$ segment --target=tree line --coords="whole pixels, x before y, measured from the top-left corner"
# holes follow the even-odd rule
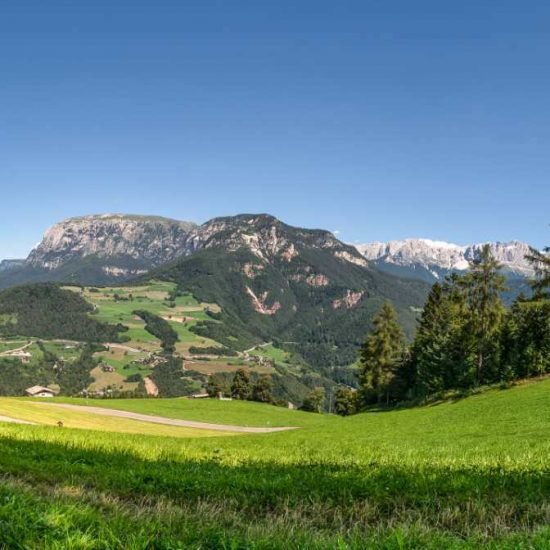
[[[501,266],[496,260],[487,244],[465,274],[451,274],[442,282],[433,285],[422,313],[413,344],[407,346],[394,309],[388,301],[384,304],[374,320],[374,327],[360,350],[359,392],[343,387],[336,393],[337,412],[347,415],[372,405],[388,406],[399,402],[421,400],[429,396],[453,390],[467,391],[478,386],[509,382],[550,373],[550,262],[549,247],[543,252],[533,250],[529,257],[536,276],[531,283],[532,296],[520,295],[508,310],[500,297],[506,286]]]

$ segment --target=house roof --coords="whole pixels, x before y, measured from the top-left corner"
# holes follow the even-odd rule
[[[35,395],[42,392],[48,392],[54,394],[55,394],[55,391],[49,388],[36,385],[25,390],[27,394],[31,395]]]

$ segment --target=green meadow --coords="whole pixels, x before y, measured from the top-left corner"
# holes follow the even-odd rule
[[[83,298],[95,306],[96,310],[94,316],[97,320],[111,324],[121,323],[129,328],[125,335],[129,337],[128,345],[151,351],[158,349],[160,345],[159,340],[145,330],[145,323],[132,313],[138,309],[144,309],[166,319],[177,333],[180,341],[179,351],[186,351],[190,345],[212,345],[212,341],[198,336],[189,330],[193,326],[199,321],[209,319],[206,312],[208,309],[217,310],[216,304],[202,304],[188,294],[177,296],[170,301],[170,293],[175,290],[176,284],[167,282],[153,281],[145,285],[122,287],[103,287],[99,288],[87,287],[65,287],[80,294]]]
[[[89,404],[174,418],[226,424],[265,426],[295,426],[296,430],[267,434],[202,437],[163,433],[168,426],[153,426],[158,436],[138,426],[130,433],[116,432],[85,424],[85,416],[74,410],[51,413],[48,422],[65,413],[71,414],[70,427],[1,424],[0,544],[7,548],[477,548],[549,548],[550,540],[550,379],[417,408],[366,413],[346,418],[293,411],[266,405],[229,401],[177,399],[121,400],[90,400]],[[23,399],[4,399],[0,401],[0,414],[14,417],[42,404]],[[84,400],[71,399],[72,404],[86,404]]]

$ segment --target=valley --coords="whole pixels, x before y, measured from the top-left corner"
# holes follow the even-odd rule
[[[93,353],[95,361],[93,368],[90,372],[91,383],[81,390],[91,395],[101,395],[124,392],[135,392],[140,384],[145,382],[145,392],[153,394],[156,387],[149,377],[162,359],[161,340],[146,329],[146,322],[135,314],[135,310],[144,310],[166,321],[177,336],[174,353],[184,359],[184,370],[200,375],[189,390],[198,392],[202,390],[208,376],[215,373],[232,372],[244,367],[251,372],[262,374],[272,374],[274,370],[272,363],[276,360],[282,364],[286,364],[289,355],[271,344],[261,345],[239,353],[227,349],[228,355],[223,354],[224,347],[214,340],[196,334],[192,329],[198,322],[210,319],[209,313],[219,313],[220,307],[212,303],[200,303],[189,294],[177,293],[175,283],[153,281],[145,285],[107,287],[62,286],[61,290],[74,293],[92,307],[86,315],[98,322],[113,326],[122,325],[120,342],[99,341],[98,350]],[[44,362],[46,354],[55,363],[69,365],[77,360],[85,344],[85,340],[55,339],[40,338],[41,334],[31,334],[29,339],[22,339],[18,336],[0,339],[0,358],[22,360],[26,371],[30,373]],[[53,384],[54,389],[59,390],[57,385]]]
[[[269,215],[248,214],[211,220],[200,226],[144,217],[114,215],[73,219],[56,226],[24,263],[12,263],[0,273],[0,278],[0,360],[0,548],[321,548],[544,548],[550,539],[549,404],[550,311],[547,250],[526,261],[534,268],[527,296],[505,297],[509,276],[488,245],[463,269],[440,271],[436,283],[394,274],[327,232],[289,226]]]

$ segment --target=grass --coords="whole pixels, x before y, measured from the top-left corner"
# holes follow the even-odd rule
[[[56,398],[56,402],[75,404],[79,405],[90,404],[97,406],[145,414],[158,415],[170,418],[235,425],[262,427],[298,426],[298,427],[319,425],[325,427],[333,422],[338,422],[342,420],[335,416],[321,416],[259,403],[238,401],[222,401],[215,399],[199,399],[177,398],[153,399],[113,399],[87,400],[76,398]]]
[[[0,426],[0,470],[4,476],[0,501],[0,540],[9,548],[12,541],[21,541],[22,547],[93,548],[545,548],[550,547],[550,437],[550,379],[505,390],[494,390],[461,400],[426,407],[364,414],[348,418],[303,413],[248,403],[177,400],[96,401],[92,404],[184,418],[234,424],[302,426],[298,431],[236,437],[180,438],[13,425]],[[29,405],[29,400],[13,400],[16,406]]]
[[[140,421],[127,419],[94,415],[92,414],[48,406],[48,404],[35,401],[12,398],[0,398],[0,414],[6,416],[47,426],[57,426],[58,422],[62,421],[64,430],[69,428],[88,430],[96,430],[100,432],[109,432],[171,437],[179,438],[220,436],[220,432],[191,428],[162,425],[158,425]],[[232,432],[221,432],[231,434]],[[95,435],[91,435],[92,440]]]
[[[289,359],[289,353],[282,349],[276,347],[271,344],[267,345],[259,346],[250,352],[250,355],[255,355],[265,357],[273,360],[278,363],[287,363]]]
[[[197,301],[190,294],[176,297],[173,307],[169,307],[168,302],[169,293],[174,290],[176,285],[168,282],[153,281],[148,284],[140,286],[116,287],[107,287],[93,290],[89,288],[71,287],[65,287],[82,295],[85,299],[96,307],[95,317],[100,321],[112,324],[122,323],[130,329],[124,334],[130,338],[128,345],[149,351],[157,351],[161,348],[159,340],[145,330],[145,323],[132,313],[137,309],[144,309],[162,317],[167,320],[177,333],[180,341],[177,345],[177,352],[186,353],[191,345],[202,346],[218,345],[213,341],[196,335],[189,329],[199,321],[209,319],[206,310],[218,311],[219,307],[214,304],[204,304]]]

